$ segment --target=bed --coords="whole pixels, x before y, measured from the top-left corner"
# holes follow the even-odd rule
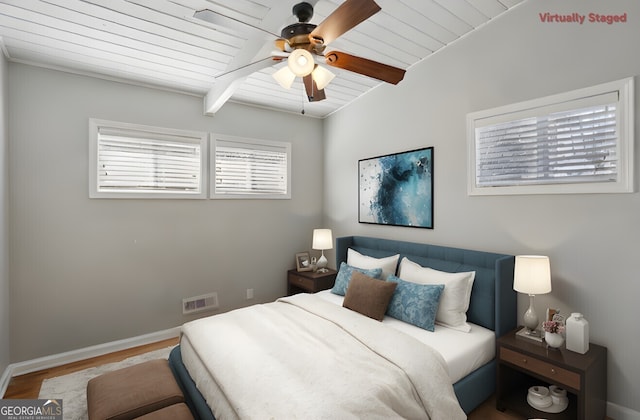
[[[416,340],[427,342],[437,337],[436,342],[430,343],[437,358],[442,358],[445,375],[439,370],[427,374],[434,377],[442,376],[441,381],[447,381],[464,413],[468,413],[489,397],[495,391],[495,339],[516,327],[516,295],[512,288],[514,256],[478,251],[359,236],[339,237],[336,241],[336,267],[340,267],[352,258],[353,252],[361,258],[384,259],[397,255],[398,262],[406,260],[418,266],[454,274],[475,272],[466,315],[469,331],[461,331],[446,326],[436,325],[433,332],[417,331],[422,329],[386,316],[381,324],[381,330],[366,334],[382,336],[390,333],[391,329],[402,332],[397,336],[390,335],[396,344],[408,340],[404,346],[394,346],[403,349],[413,348]],[[183,335],[180,345],[172,351],[169,359],[171,367],[185,395],[187,403],[197,418],[208,419],[214,418],[209,404],[217,407],[218,401],[210,396],[211,388],[221,391],[219,385],[204,372],[215,366],[221,375],[228,365],[216,357],[212,365],[192,361],[203,357],[194,357],[201,336],[215,336],[214,332]],[[286,314],[278,322],[285,322],[289,319],[298,319],[300,309],[297,305],[304,306],[303,310],[313,312],[317,306],[319,312],[333,313],[336,307],[336,319],[331,319],[332,324],[341,322],[342,312],[353,312],[341,308],[345,297],[325,291],[314,295],[286,298],[277,306],[285,308]],[[306,395],[314,392],[304,384],[297,384],[287,393],[294,394],[291,398],[304,400]],[[212,323],[201,331],[214,331],[219,328],[220,315],[208,318],[198,324]],[[250,316],[237,330],[248,331],[254,321],[261,322],[264,313],[259,312],[252,321]],[[292,366],[301,362],[296,360],[299,354],[313,352],[307,348],[304,352],[283,351],[284,358],[294,359]],[[250,375],[255,366],[248,360],[244,371],[234,373],[239,378]],[[475,340],[482,351],[471,350],[473,356],[463,351],[467,343]],[[335,346],[328,335],[325,342],[319,342],[317,338],[311,338],[321,346]],[[436,394],[447,387],[439,385],[423,391]],[[255,305],[257,310],[271,312],[271,304]],[[273,375],[282,375],[289,365],[281,365]],[[360,321],[352,315],[348,315],[347,326]],[[236,382],[234,375],[227,373],[227,381]],[[385,383],[382,387],[403,389],[401,385],[390,386]],[[219,347],[218,352],[225,351],[224,344],[214,343]],[[322,366],[321,358],[309,363]],[[415,355],[403,354],[399,357],[415,358]],[[331,402],[324,401],[323,407],[332,407]],[[263,332],[269,328],[267,324],[260,327]],[[395,349],[376,349],[376,353]],[[417,364],[418,369],[432,368]],[[446,395],[435,399],[448,400]],[[189,358],[185,367],[184,354]],[[375,323],[368,319],[367,327]],[[266,358],[260,363],[260,367],[264,367]],[[247,392],[257,392],[249,387]],[[364,329],[357,324],[356,330]],[[190,325],[183,330],[193,329]],[[420,384],[418,393],[423,392]],[[302,324],[314,322],[305,320]],[[326,384],[319,378],[318,383]],[[418,382],[410,376],[410,381]],[[339,329],[346,329],[342,324]],[[369,378],[364,381],[374,382]],[[350,367],[353,361],[345,366]]]

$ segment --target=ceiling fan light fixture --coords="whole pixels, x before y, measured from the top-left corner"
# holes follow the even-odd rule
[[[315,82],[318,89],[322,90],[332,81],[335,76],[335,74],[323,67],[318,65],[312,73],[312,77]]]
[[[288,61],[288,67],[296,76],[303,77],[311,73],[314,69],[315,64],[312,56],[310,52],[304,49],[298,48],[293,51],[289,56]]]
[[[290,89],[295,79],[296,75],[292,72],[288,66],[284,66],[273,74],[273,78],[285,89]]]

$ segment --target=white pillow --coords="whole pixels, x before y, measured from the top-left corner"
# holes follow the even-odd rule
[[[398,277],[406,281],[423,284],[444,284],[444,289],[441,296],[436,318],[436,324],[464,332],[468,332],[472,329],[467,322],[466,312],[468,311],[473,282],[475,278],[475,271],[465,272],[450,273],[437,270],[427,267],[423,267],[405,257],[401,260]]]
[[[351,266],[363,269],[370,269],[381,268],[382,272],[381,279],[386,280],[389,275],[395,275],[399,258],[399,254],[382,258],[376,258],[360,254],[360,253],[350,248],[349,247],[347,254],[347,264]]]

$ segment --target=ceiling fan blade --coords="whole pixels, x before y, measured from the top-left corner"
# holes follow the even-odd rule
[[[360,23],[372,16],[381,10],[380,6],[373,0],[347,0],[336,9],[310,33],[309,37],[312,43],[317,44],[329,44],[337,38]]]
[[[331,66],[340,68],[374,78],[392,84],[397,84],[404,78],[405,70],[378,62],[341,52],[331,51],[325,55],[326,63]]]
[[[326,95],[325,94],[324,89],[320,90],[317,87],[316,83],[313,79],[311,74],[303,77],[303,81],[304,83],[305,89],[309,102],[317,102],[326,99]]]

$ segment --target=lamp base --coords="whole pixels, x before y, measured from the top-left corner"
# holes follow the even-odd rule
[[[516,333],[516,337],[521,337],[538,342],[542,342],[543,340],[543,336],[539,330],[531,330],[526,327],[524,327]]]
[[[323,251],[322,249],[321,257],[318,259],[317,264],[318,269],[317,270],[318,273],[325,273],[329,271],[326,267],[328,263],[327,259],[324,255]]]

